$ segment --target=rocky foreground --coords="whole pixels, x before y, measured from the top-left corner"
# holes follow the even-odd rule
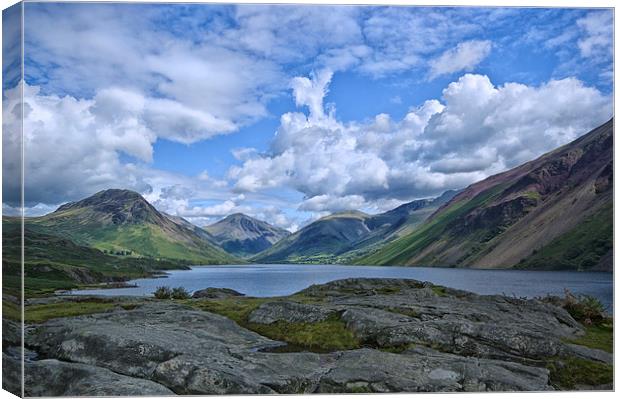
[[[281,298],[246,299],[254,305],[235,320],[201,309],[226,306],[225,298],[190,299],[182,302],[141,300],[129,306],[117,306],[103,313],[52,319],[40,324],[28,325],[26,333],[26,396],[221,394],[258,393],[472,391],[541,391],[554,389],[550,376],[557,365],[572,359],[606,367],[612,364],[613,355],[604,351],[570,343],[585,333],[584,327],[562,308],[541,301],[517,299],[503,296],[483,296],[411,280],[381,279],[347,279],[311,287],[293,296]],[[349,350],[313,351],[268,338],[254,331],[299,331],[300,327],[311,329],[316,324],[339,326],[357,343]],[[7,381],[17,381],[19,358],[14,354],[19,334],[15,324],[4,322],[3,363],[6,388],[19,391],[19,386],[6,386]],[[589,389],[612,389],[611,385],[574,387]]]

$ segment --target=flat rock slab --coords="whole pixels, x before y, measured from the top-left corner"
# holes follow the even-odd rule
[[[311,323],[322,321],[327,319],[336,312],[336,310],[314,305],[302,304],[294,302],[282,301],[276,302],[268,302],[261,305],[249,315],[249,322],[261,324],[269,324],[280,321],[292,323],[300,323],[304,322]]]

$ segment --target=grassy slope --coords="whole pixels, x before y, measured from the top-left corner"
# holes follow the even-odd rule
[[[165,260],[157,260],[150,258],[120,257],[107,255],[96,249],[75,244],[70,240],[26,229],[25,234],[25,286],[26,294],[40,294],[56,290],[73,288],[81,284],[128,279],[148,276],[154,271],[186,267],[186,262]],[[19,225],[4,222],[3,227],[3,285],[7,292],[18,293],[21,282],[20,274],[21,238],[19,232]]]
[[[167,234],[165,230],[151,223],[113,225],[115,224],[77,223],[73,220],[71,212],[55,218],[33,218],[27,220],[26,225],[34,231],[46,234],[62,236],[79,244],[109,251],[132,251],[133,255],[139,257],[143,256],[155,258],[180,260],[206,264],[235,263],[235,258],[209,243],[196,237]]]
[[[369,231],[365,224],[372,221],[374,217],[357,212],[343,212],[325,217],[280,241],[270,248],[250,259],[262,263],[281,263],[330,264],[352,264],[354,260],[377,250],[387,243],[407,234],[420,224],[437,209],[437,205],[419,208],[406,216],[407,221],[400,225],[395,224],[400,217],[386,222],[390,226],[378,226]],[[349,232],[355,229],[366,231],[362,234],[355,236],[344,232]]]
[[[576,227],[555,239],[549,244],[534,252],[528,257],[515,266],[522,269],[547,269],[551,268],[577,270],[585,270],[590,269],[598,264],[601,258],[613,249],[613,203],[608,203],[593,215],[585,220]]]
[[[374,253],[353,261],[357,264],[374,265],[381,265],[404,264],[410,259],[411,254],[419,251],[440,240],[446,239],[446,232],[451,222],[475,208],[490,201],[501,192],[503,186],[500,185],[479,194],[471,200],[458,202],[453,204],[435,217],[429,220],[411,233],[390,243]]]
[[[352,245],[361,235],[361,231],[368,231],[361,217],[357,215],[350,216],[346,215],[333,215],[317,221],[297,232],[283,239],[274,245],[250,259],[262,263],[319,263],[334,260],[336,256],[350,249]]]

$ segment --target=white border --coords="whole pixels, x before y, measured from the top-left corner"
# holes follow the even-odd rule
[[[546,7],[591,8],[597,7],[614,8],[614,22],[616,17],[615,1],[607,0],[591,0],[587,1],[569,0],[523,0],[519,1],[459,0],[333,0],[300,0],[296,1],[286,0],[278,0],[266,1],[260,0],[226,1],[208,0],[194,1],[172,0],[134,0],[131,2],[144,3],[202,3],[229,4],[233,3],[252,4],[320,4],[324,5],[335,4],[362,5],[403,5],[438,6],[471,6],[494,7]],[[515,399],[524,397],[534,399],[546,398],[551,395],[555,398],[589,398],[593,396],[597,398],[611,398],[617,395],[613,392],[577,392],[497,393],[461,393],[458,397],[463,398]],[[338,395],[324,395],[312,394],[312,397],[319,396],[323,398],[346,399],[359,398],[359,395],[342,394]],[[269,398],[267,395],[229,395],[221,397],[234,399],[243,398]],[[373,396],[407,398],[414,398],[414,394],[373,394]],[[620,348],[617,331],[614,335],[614,353],[618,353]],[[616,275],[614,275],[614,309],[619,309],[616,293]],[[2,1],[2,10],[17,3],[17,0]],[[616,76],[614,62],[614,115],[617,115],[615,86]],[[445,397],[443,393],[424,394],[424,398],[436,398]],[[0,393],[0,399],[16,397],[3,389]],[[614,226],[618,226],[620,216],[614,205]],[[617,48],[618,38],[618,32],[614,30],[614,61]],[[94,1],[64,0],[60,2],[120,2],[118,1]],[[618,367],[614,367],[614,382],[620,381]],[[619,152],[618,145],[614,145],[614,159],[618,159]],[[618,204],[619,193],[614,189],[614,204]],[[28,2],[55,2],[47,0],[24,0]],[[614,270],[620,262],[614,255]],[[0,42],[2,34],[2,23],[0,17]],[[617,248],[618,240],[614,236],[614,248]],[[614,177],[618,171],[614,164]],[[0,164],[2,160],[2,154],[0,150]],[[0,50],[0,65],[2,57]],[[292,395],[277,395],[281,396],[294,396]],[[153,398],[143,396],[139,398]],[[0,197],[2,188],[0,184]],[[0,178],[2,173],[0,167]]]

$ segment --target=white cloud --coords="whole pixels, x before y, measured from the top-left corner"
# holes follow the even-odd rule
[[[586,86],[577,79],[571,78],[550,81],[538,87],[533,87],[517,83],[508,83],[496,88],[486,76],[467,74],[449,85],[442,93],[447,108],[431,120],[425,131],[424,137],[429,143],[424,155],[426,160],[450,159],[452,155],[462,161],[464,170],[469,169],[466,165],[475,162],[491,167],[495,162],[499,168],[513,167],[572,140],[610,118],[612,114],[611,99],[594,88]]]
[[[603,57],[607,58],[611,56],[613,51],[613,12],[607,11],[596,11],[588,14],[577,21],[578,27],[582,30],[584,34],[578,41],[578,46],[583,57]]]
[[[299,210],[314,212],[320,212],[329,211],[333,212],[340,211],[365,208],[366,202],[363,196],[359,195],[350,195],[339,197],[325,194],[323,195],[317,195],[306,200],[299,206]]]
[[[332,73],[330,70],[323,70],[315,74],[312,74],[312,80],[305,77],[296,77],[292,79],[291,84],[295,98],[296,106],[308,106],[310,113],[310,117],[320,119],[324,117],[324,113],[323,100],[328,91],[328,86],[331,81]]]
[[[231,129],[232,125],[217,119],[202,111],[190,109],[174,101],[146,97],[136,91],[119,88],[110,88],[99,91],[93,99],[79,99],[68,95],[62,96],[42,94],[39,87],[24,84],[24,131],[26,187],[26,200],[31,203],[55,204],[89,195],[100,189],[115,187],[132,188],[146,193],[152,188],[145,179],[148,174],[144,166],[121,162],[119,155],[124,153],[147,163],[152,160],[154,142],[160,137],[184,143],[194,142]],[[19,145],[20,117],[14,112],[19,109],[21,84],[5,92],[3,129],[6,133],[3,138],[3,147],[7,182],[4,186],[8,193],[16,190],[19,185]],[[210,184],[221,187],[227,183],[209,178]],[[10,198],[9,202],[15,203],[18,198]]]
[[[294,94],[299,106],[309,105],[310,114],[284,113],[268,154],[255,156],[230,169],[229,174],[239,192],[255,192],[276,187],[289,187],[306,196],[297,209],[312,212],[334,211],[353,208],[380,209],[382,204],[436,195],[447,189],[461,188],[487,176],[517,165],[572,140],[611,117],[611,99],[574,78],[550,81],[537,87],[514,83],[495,87],[487,76],[466,74],[443,90],[442,101],[430,100],[409,112],[402,120],[393,121],[388,114],[379,114],[373,121],[362,123],[341,123],[333,114],[316,109],[323,103],[319,95],[326,92],[318,76],[303,80],[304,84],[294,86]]]
[[[189,180],[180,179],[179,183],[155,189],[145,196],[156,208],[169,214],[182,217],[199,226],[204,226],[212,224],[233,213],[242,213],[285,229],[295,232],[299,226],[295,218],[288,217],[281,207],[273,205],[265,205],[255,201],[248,202],[248,198],[245,194],[231,195],[229,191],[221,191],[219,200],[211,200],[209,205],[199,204],[205,202],[200,200],[196,205],[193,198],[203,198],[213,193],[213,189],[194,184]],[[172,180],[169,175],[166,180],[169,184]]]
[[[27,79],[35,79],[47,92],[66,93],[79,98],[91,98],[98,93],[116,87],[129,89],[147,98],[143,117],[153,126],[158,126],[157,135],[188,143],[231,131],[267,115],[266,102],[285,87],[285,79],[279,66],[274,62],[242,51],[238,45],[232,49],[205,36],[221,33],[203,28],[201,39],[176,34],[172,29],[163,29],[157,24],[167,11],[161,7],[136,6],[129,12],[130,5],[94,4],[87,5],[71,4],[29,5],[26,15],[28,62],[25,72]],[[107,95],[121,94],[117,91]]]
[[[470,71],[481,62],[490,54],[492,45],[490,41],[473,40],[459,43],[456,47],[446,51],[439,57],[430,61],[430,78],[433,79],[439,76],[462,71]]]
[[[150,158],[151,146],[154,136],[125,116],[109,121],[108,125],[100,126],[96,116],[92,111],[95,100],[82,100],[67,96],[41,95],[37,86],[24,85],[24,146],[25,200],[28,206],[39,203],[54,204],[83,197],[101,189],[120,186],[145,192],[149,190],[148,185],[142,178],[135,164],[124,164],[119,161],[119,151],[142,158]],[[20,117],[12,111],[19,108],[21,101],[21,85],[4,92],[3,112],[3,157],[9,161],[4,163],[5,193],[14,193],[19,184],[19,148]],[[5,197],[4,201],[12,205],[17,204],[18,198]]]

